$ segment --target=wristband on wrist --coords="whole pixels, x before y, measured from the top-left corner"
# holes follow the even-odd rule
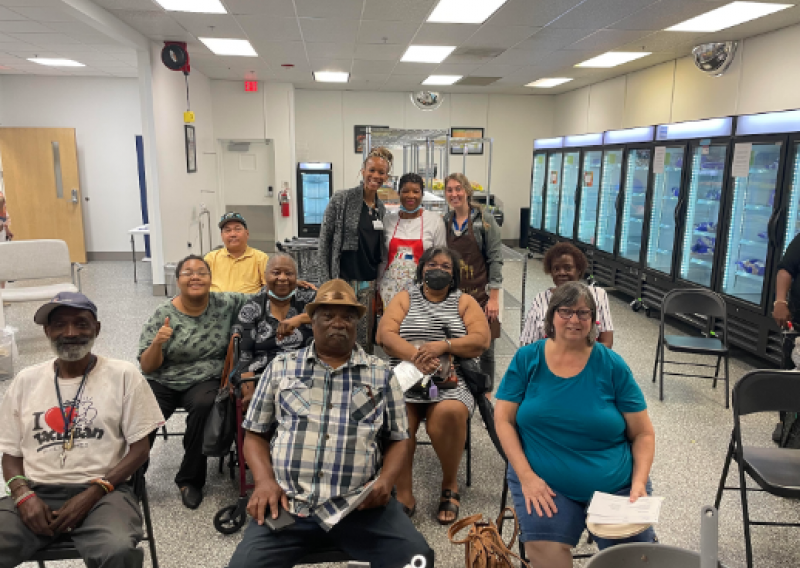
[[[17,508],[26,501],[32,498],[35,494],[33,491],[28,491],[23,495],[15,501],[15,505]]]
[[[449,339],[444,339],[448,347],[448,352],[451,352],[452,350],[452,345]]]
[[[774,303],[774,305],[780,303],[786,304],[788,307],[788,301],[784,300],[776,300]]]
[[[30,481],[26,476],[22,475],[16,475],[11,478],[7,481],[5,485],[6,487],[5,491],[7,496],[11,496],[11,491],[10,484],[16,480],[20,480],[24,482],[24,485],[28,485]]]
[[[114,486],[105,478],[97,478],[92,480],[88,483],[98,485],[103,488],[106,494],[107,494],[115,490]]]

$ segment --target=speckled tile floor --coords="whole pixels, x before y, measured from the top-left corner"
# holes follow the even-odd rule
[[[732,425],[731,412],[724,409],[724,390],[712,390],[708,381],[674,378],[667,380],[664,403],[658,401],[658,388],[651,380],[658,321],[630,311],[627,298],[611,293],[610,298],[615,326],[615,348],[629,364],[648,401],[657,436],[657,452],[651,476],[656,494],[666,497],[658,532],[661,542],[695,550],[699,549],[699,512],[702,505],[712,504]],[[185,510],[172,480],[182,452],[180,440],[158,441],[153,450],[148,484],[160,563],[163,568],[223,568],[226,564],[242,535],[222,536],[212,527],[212,518],[220,508],[235,503],[238,491],[225,474],[216,473],[217,461],[212,459],[205,500],[197,511]],[[92,262],[83,273],[84,291],[98,304],[103,329],[95,347],[98,353],[134,361],[140,327],[156,306],[165,299],[152,297],[148,266],[140,264],[140,284],[133,284],[131,263],[121,262]],[[463,567],[463,549],[448,542],[445,529],[434,520],[440,477],[438,464],[431,447],[420,447],[415,461],[415,492],[420,506],[414,522],[434,548],[439,567],[458,568]],[[473,421],[473,487],[464,487],[464,467],[461,474],[462,516],[479,513],[493,517],[498,514],[503,476],[503,463],[494,450],[479,420]],[[758,568],[800,566],[800,548],[797,529],[758,527],[753,528],[755,563]],[[18,328],[19,368],[50,358],[49,347],[40,328],[31,322],[37,304],[15,304],[5,309],[7,324]],[[723,501],[720,518],[720,559],[730,568],[745,566],[739,494],[728,492]],[[800,522],[797,503],[760,494],[750,494],[752,519]],[[761,416],[746,420],[746,443],[769,446],[775,417]],[[528,261],[527,299],[549,284],[538,260]],[[521,288],[521,262],[507,262],[504,272],[507,291],[519,298]],[[730,361],[733,382],[761,363],[739,352]],[[497,353],[498,382],[514,353],[512,341],[499,341]],[[505,331],[518,338],[519,302],[507,301]],[[180,415],[169,422],[173,431],[182,428]],[[70,568],[82,565],[73,562],[57,564]],[[8,383],[0,383],[0,394],[4,393]],[[592,550],[583,544],[579,551]]]

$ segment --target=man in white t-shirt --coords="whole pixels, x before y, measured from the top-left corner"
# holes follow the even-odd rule
[[[143,536],[141,511],[128,479],[147,461],[150,449],[148,434],[162,425],[164,420],[152,391],[134,364],[92,354],[91,349],[100,330],[96,306],[81,293],[63,292],[36,311],[34,321],[42,326],[58,358],[25,369],[17,375],[0,404],[0,450],[7,497],[0,499],[0,568],[10,568],[28,560],[34,553],[63,534],[69,534],[87,565],[93,568],[141,568],[144,552],[136,546]]]

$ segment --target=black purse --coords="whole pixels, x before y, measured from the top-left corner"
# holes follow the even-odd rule
[[[460,367],[465,383],[473,396],[477,397],[493,390],[493,377],[483,372],[480,367],[479,362],[473,358],[463,358],[454,356],[455,364]]]
[[[235,418],[236,414],[235,404],[226,385],[220,388],[216,397],[212,408],[207,418],[204,428],[202,453],[209,457],[220,457],[228,454],[236,434]]]

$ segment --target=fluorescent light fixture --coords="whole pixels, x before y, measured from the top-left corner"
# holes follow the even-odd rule
[[[557,138],[540,139],[534,140],[534,149],[540,149],[561,148],[563,145],[563,137],[555,137]]]
[[[301,162],[299,165],[299,169],[310,170],[326,170],[331,169],[332,165],[331,163],[313,162]]]
[[[162,6],[165,10],[172,11],[202,13],[223,14],[228,13],[219,0],[156,0],[157,3]]]
[[[458,75],[431,75],[420,84],[425,85],[451,85],[455,83],[460,80],[464,76]]]
[[[484,22],[499,8],[508,0],[439,0],[438,4],[427,20],[428,22],[445,23],[479,24]]]
[[[248,40],[240,39],[214,38],[202,38],[197,38],[202,42],[216,55],[231,56],[257,57],[258,55]]]
[[[456,48],[455,46],[432,46],[410,45],[400,60],[406,62],[440,63],[452,53]]]
[[[718,137],[731,135],[733,118],[731,117],[692,121],[678,123],[659,125],[656,130],[656,140],[660,141],[671,140]]]
[[[746,135],[780,133],[793,132],[800,131],[800,110],[787,111],[741,116],[737,117],[736,135]]]
[[[652,52],[609,52],[575,65],[577,67],[611,68],[649,55]]]
[[[602,145],[603,141],[603,133],[592,133],[594,134],[574,135],[564,137],[564,147],[572,147],[593,146]]]
[[[543,78],[525,85],[526,87],[545,88],[551,88],[565,83],[573,80],[573,78]]]
[[[654,127],[650,126],[611,131],[604,132],[604,144],[620,144],[629,143],[648,142],[653,141],[654,135]]]
[[[35,57],[33,58],[28,58],[28,61],[34,62],[39,64],[48,66],[69,67],[81,67],[86,66],[79,62],[72,60],[68,59],[54,58],[43,58]]]
[[[349,79],[349,72],[327,71],[318,71],[313,73],[315,80],[319,82],[344,83],[347,83]]]
[[[690,19],[666,29],[665,31],[690,32],[715,32],[721,30],[780,11],[793,6],[789,4],[784,4],[740,1],[736,1]]]

